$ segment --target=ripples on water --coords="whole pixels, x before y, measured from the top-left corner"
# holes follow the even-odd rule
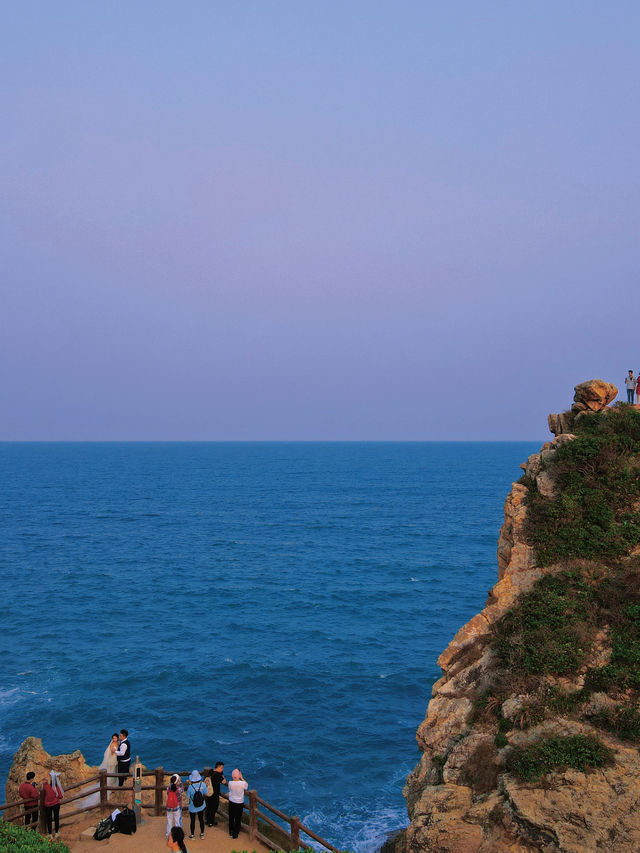
[[[52,754],[80,748],[89,762],[98,763],[111,731],[127,726],[135,751],[147,765],[186,769],[224,759],[228,770],[237,765],[264,798],[306,823],[337,846],[364,853],[378,848],[386,833],[407,824],[401,785],[418,758],[414,737],[439,671],[435,660],[458,627],[482,606],[496,575],[495,549],[505,495],[534,445],[522,443],[283,444],[0,444],[1,579],[5,629],[0,640],[0,771],[5,778],[15,751],[26,735],[38,735]]]

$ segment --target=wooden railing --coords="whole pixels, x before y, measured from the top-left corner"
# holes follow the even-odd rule
[[[306,845],[301,836],[305,835],[332,853],[342,853],[339,849],[329,843],[303,824],[298,817],[287,815],[259,796],[255,790],[249,790],[246,797],[241,828],[248,833],[249,840],[257,839],[272,850],[296,850]],[[101,769],[98,774],[66,788],[60,815],[61,823],[72,816],[97,810],[104,816],[116,806],[116,800],[109,801],[109,792],[119,792],[135,809],[137,792],[126,784],[126,780],[131,779],[133,774],[110,774]],[[137,805],[158,816],[165,813],[166,808],[163,802],[163,794],[167,786],[166,778],[176,772],[167,773],[161,766],[153,770],[142,771],[143,780],[153,777],[153,784],[141,784],[141,791],[154,791],[153,803],[146,803],[138,801]],[[26,800],[17,800],[0,805],[0,814],[15,808],[16,814],[3,816],[6,821],[22,821],[26,813],[24,807]],[[46,831],[44,800],[44,790],[39,792],[39,806],[28,811],[29,815],[38,812],[38,829],[43,835]],[[95,803],[68,810],[67,805],[97,795],[99,800]],[[110,780],[116,779],[125,778],[125,786],[110,784]],[[228,796],[221,792],[220,801],[228,804]],[[190,776],[188,771],[177,773],[181,778]],[[119,806],[127,803],[118,797]],[[80,791],[69,798],[69,792]],[[228,811],[220,813],[228,818]],[[189,807],[182,805],[183,812]]]

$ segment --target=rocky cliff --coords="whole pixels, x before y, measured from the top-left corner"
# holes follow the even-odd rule
[[[618,393],[614,385],[595,380],[576,386],[573,406],[566,412],[548,417],[554,439],[523,463],[524,475],[507,496],[498,545],[498,578],[482,611],[459,630],[438,661],[443,673],[433,688],[426,716],[416,735],[423,756],[404,786],[411,825],[386,845],[387,852],[498,853],[541,850],[547,853],[638,852],[640,848],[640,557],[640,413],[627,405],[608,406]]]

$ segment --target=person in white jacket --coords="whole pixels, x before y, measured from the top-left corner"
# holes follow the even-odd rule
[[[234,838],[237,838],[241,827],[245,793],[248,788],[248,784],[244,779],[239,769],[234,769],[232,773],[232,779],[228,784],[229,814],[229,835]]]

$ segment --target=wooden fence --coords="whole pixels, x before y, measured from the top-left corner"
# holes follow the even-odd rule
[[[119,792],[118,805],[130,804],[132,810],[137,806],[161,817],[167,810],[162,798],[167,786],[166,777],[174,775],[159,767],[154,770],[143,770],[141,791],[154,791],[152,803],[136,802],[137,790],[127,784],[127,780],[132,779],[132,774],[126,774],[124,787],[112,783],[112,779],[120,781],[120,774],[108,774],[106,770],[100,770],[98,774],[66,788],[60,814],[61,824],[71,817],[94,811],[101,817],[111,812],[116,806],[116,800],[109,801],[109,792]],[[246,795],[243,816],[242,830],[248,833],[249,840],[257,839],[272,850],[296,850],[311,844],[302,836],[306,836],[332,853],[342,853],[339,849],[329,843],[303,824],[298,817],[287,815],[259,796],[255,790],[249,790]],[[25,799],[17,800],[0,805],[0,812],[5,820],[22,822],[26,813],[24,809]],[[44,800],[44,790],[39,792],[39,806],[30,810],[30,815],[38,811],[38,829],[43,835],[46,831]],[[97,796],[97,802],[68,810],[68,805]],[[220,803],[228,803],[228,796],[221,792]],[[188,777],[189,772],[178,772],[179,777]],[[10,810],[15,810],[15,814],[3,814]],[[143,784],[151,778],[154,784]],[[183,811],[188,809],[183,804]]]

